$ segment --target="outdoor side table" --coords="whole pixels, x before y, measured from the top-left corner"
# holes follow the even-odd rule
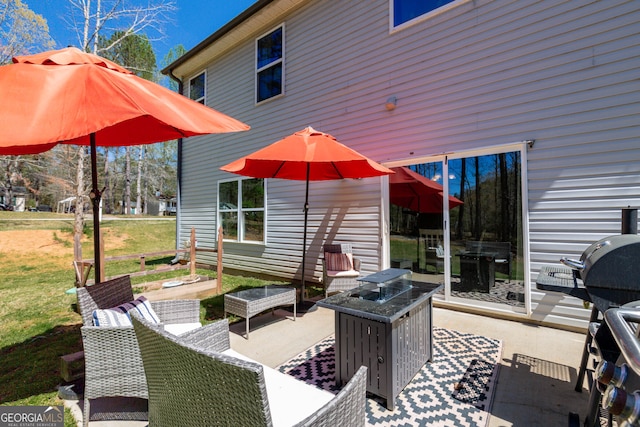
[[[249,339],[249,319],[254,316],[266,310],[280,306],[293,305],[293,319],[295,322],[296,314],[296,293],[295,288],[284,286],[269,285],[261,288],[255,288],[234,292],[228,293],[224,295],[224,315],[226,319],[227,313],[236,315],[245,318],[246,326],[246,338]]]
[[[367,391],[386,399],[386,408],[393,410],[396,397],[433,355],[432,324],[432,296],[442,288],[441,284],[419,282],[411,280],[411,270],[391,268],[360,279],[363,284],[358,287],[319,301],[316,305],[335,310],[335,345],[336,381],[338,385],[346,383],[361,365],[368,366]]]

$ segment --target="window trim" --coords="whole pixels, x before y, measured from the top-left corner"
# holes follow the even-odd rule
[[[200,72],[195,74],[188,78],[187,93],[187,97],[192,100],[196,102],[203,103],[201,104],[206,105],[207,83],[207,79],[206,70],[204,70]],[[191,98],[191,82],[195,79],[203,74],[204,78],[204,93],[202,97],[202,98],[195,99]]]
[[[267,102],[284,96],[285,92],[285,63],[286,51],[285,46],[286,34],[285,23],[283,22],[267,31],[255,38],[254,43],[254,99],[255,105],[261,105]],[[258,44],[259,40],[279,29],[280,27],[282,30],[282,54],[281,58],[259,68],[258,65]],[[281,92],[277,95],[258,101],[258,88],[259,82],[258,77],[258,73],[278,64],[282,64],[281,81]]]
[[[413,26],[456,7],[470,1],[471,0],[454,0],[447,4],[416,17],[408,21],[402,23],[394,27],[394,0],[389,0],[389,34],[394,33]]]
[[[227,210],[221,211],[220,206],[220,185],[224,183],[236,182],[238,186],[238,200],[237,209],[234,211],[237,215],[238,228],[237,232],[238,236],[236,239],[224,238],[223,236],[223,242],[229,242],[256,245],[266,245],[267,237],[267,179],[263,179],[264,197],[264,208],[252,208],[242,209],[242,182],[251,179],[257,179],[259,178],[247,177],[240,177],[238,178],[234,178],[218,180],[217,185],[216,208],[216,221],[218,227],[222,226],[221,212],[231,212],[231,210]],[[244,217],[243,212],[259,212],[263,212],[264,221],[263,228],[263,241],[249,240],[244,240]]]

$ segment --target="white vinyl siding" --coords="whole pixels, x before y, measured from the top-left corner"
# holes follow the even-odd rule
[[[320,0],[300,2],[301,6],[260,29],[207,66],[207,94],[208,104],[251,125],[250,132],[202,137],[184,142],[181,236],[186,237],[193,224],[207,241],[215,239],[215,182],[231,177],[217,168],[309,125],[331,134],[346,145],[379,162],[395,162],[528,140],[536,140],[527,153],[528,205],[532,291],[532,320],[584,328],[590,312],[575,298],[535,291],[535,278],[542,263],[557,263],[561,256],[578,257],[589,244],[602,237],[620,232],[621,208],[640,206],[640,123],[638,70],[640,65],[640,3],[620,0],[571,2],[561,1],[474,0],[461,3],[417,24],[389,33],[389,0],[345,2]],[[326,241],[353,242],[355,255],[362,258],[365,272],[383,267],[381,249],[386,231],[380,215],[382,200],[379,178],[356,181],[311,183],[307,272],[320,276],[319,248]],[[300,278],[304,188],[303,182],[269,180],[269,233],[265,247],[239,248],[230,244],[225,247],[224,266]],[[255,39],[285,20],[287,31],[287,95],[278,101],[255,106]],[[388,112],[383,106],[390,96],[397,96],[397,109]]]

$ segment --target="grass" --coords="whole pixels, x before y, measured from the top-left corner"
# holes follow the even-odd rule
[[[0,288],[0,357],[2,369],[0,373],[0,404],[13,406],[22,405],[63,405],[57,396],[56,386],[62,382],[60,375],[60,356],[82,350],[80,331],[81,317],[73,308],[77,296],[64,292],[74,286],[72,217],[68,215],[37,213],[0,212]],[[150,220],[143,221],[106,220],[101,223],[105,244],[105,256],[110,256],[168,250],[175,248],[175,220]],[[223,295],[201,300],[201,319],[205,324],[223,317]],[[223,292],[259,286],[274,282],[251,277],[225,275]],[[139,260],[106,263],[106,276],[137,271],[139,267]],[[189,274],[182,270],[132,278],[135,287],[144,282],[180,277]],[[90,237],[85,237],[82,242],[83,258],[93,258],[93,245]],[[159,257],[146,260],[147,269],[166,263],[173,257]],[[65,426],[76,426],[68,409],[65,413]],[[215,277],[215,271],[198,269],[197,274]],[[93,236],[89,221],[85,236]]]

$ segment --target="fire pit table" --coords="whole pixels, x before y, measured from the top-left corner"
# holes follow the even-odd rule
[[[228,312],[246,319],[246,338],[249,339],[249,319],[254,316],[266,310],[280,306],[293,305],[293,319],[295,322],[296,314],[296,293],[295,288],[291,287],[274,285],[270,285],[262,287],[244,290],[236,292],[228,293],[224,295],[224,317],[226,318]]]
[[[431,360],[433,354],[432,331],[432,296],[442,288],[441,284],[419,282],[412,280],[410,270],[391,268],[360,279],[363,285],[320,301],[316,305],[335,310],[335,327],[336,381],[338,385],[346,383],[362,364],[368,367],[367,391],[385,399],[387,408],[393,411],[395,399],[425,363]]]

